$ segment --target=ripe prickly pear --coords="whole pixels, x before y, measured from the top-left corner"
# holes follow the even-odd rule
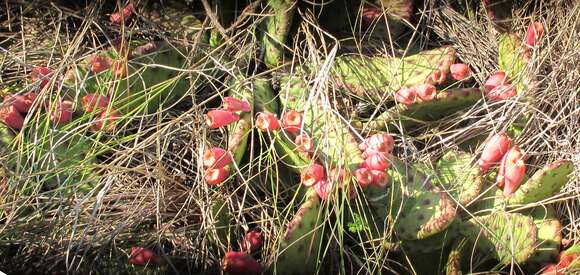
[[[98,118],[95,122],[95,128],[93,128],[97,131],[101,130],[105,130],[107,132],[111,133],[115,132],[116,128],[116,122],[121,118],[121,114],[117,111],[114,109],[110,109],[101,113]]]
[[[112,24],[119,25],[123,24],[132,17],[134,10],[133,4],[130,4],[123,8],[121,12],[117,12],[110,15],[110,21]]]
[[[284,113],[283,117],[283,121],[284,129],[285,130],[290,133],[294,133],[300,131],[302,124],[303,117],[302,114],[294,110],[289,110]]]
[[[332,191],[333,185],[333,183],[326,180],[321,180],[316,183],[315,183],[313,187],[315,191],[320,198],[320,199],[324,200],[328,199],[328,198]]]
[[[116,60],[112,63],[112,67],[113,75],[118,78],[122,78],[127,76],[128,69],[127,62],[123,60]]]
[[[416,92],[414,88],[410,88],[404,87],[397,91],[394,96],[396,101],[402,104],[406,105],[410,105],[414,103],[415,103],[416,97]]]
[[[435,69],[426,81],[427,84],[438,85],[442,84],[445,82],[446,78],[446,74],[442,71],[439,69]]]
[[[373,182],[373,176],[370,170],[364,167],[363,167],[356,169],[354,172],[354,176],[357,181],[362,188],[366,188],[368,186]]]
[[[225,254],[222,266],[223,271],[232,275],[255,275],[260,274],[261,270],[261,266],[256,260],[246,253],[233,251],[230,251]]]
[[[212,168],[216,169],[225,167],[232,163],[232,157],[228,151],[218,147],[213,147],[208,149],[204,152],[203,159],[203,163],[204,167],[208,168]]]
[[[478,161],[478,164],[482,173],[487,172],[492,165],[499,162],[502,158],[508,151],[512,144],[511,139],[504,133],[498,133],[488,140],[483,149],[482,155]]]
[[[16,110],[22,113],[27,113],[30,109],[36,97],[36,93],[32,92],[29,92],[22,95],[9,95],[4,98],[4,104],[12,104]]]
[[[241,100],[236,98],[230,97],[225,97],[223,100],[223,108],[226,110],[234,112],[240,111],[243,112],[251,112],[251,108],[249,102],[245,100]]]
[[[368,156],[364,161],[363,167],[368,169],[371,170],[378,170],[383,171],[389,168],[390,164],[387,158],[384,154],[375,154]]]
[[[92,72],[96,74],[104,71],[110,68],[112,63],[111,59],[107,57],[98,55],[95,55],[91,60],[90,69]]]
[[[436,87],[430,84],[421,84],[417,86],[416,85],[415,89],[417,97],[422,101],[429,101],[435,99],[436,95]]]
[[[525,44],[530,47],[531,47],[535,46],[537,42],[541,37],[543,35],[544,29],[542,23],[538,22],[533,22],[533,23],[529,25],[526,33],[525,40]]]
[[[269,112],[261,112],[257,114],[256,119],[256,125],[258,129],[264,132],[268,132],[273,131],[280,129],[280,124],[278,120],[274,114]]]
[[[359,148],[364,148],[363,158],[367,158],[372,155],[377,154],[381,154],[386,157],[391,153],[394,148],[394,142],[393,137],[386,133],[378,134],[373,135],[365,140],[365,142],[361,145],[359,145]]]
[[[213,129],[222,127],[237,121],[241,118],[240,117],[239,115],[233,112],[225,110],[218,109],[216,110],[212,110],[207,113],[205,119],[208,126],[208,127]]]
[[[224,167],[220,168],[209,168],[205,170],[205,180],[208,185],[217,185],[223,182],[229,175],[229,171]]]
[[[379,170],[371,170],[372,177],[372,181],[371,184],[379,188],[383,188],[387,186],[388,184],[389,178],[387,173],[383,171]]]
[[[305,168],[301,173],[301,181],[303,185],[309,187],[317,183],[317,182],[321,180],[325,180],[326,176],[325,174],[324,167],[319,164],[315,163]]]
[[[314,144],[311,138],[305,133],[302,134],[295,137],[294,143],[295,143],[297,147],[295,148],[299,151],[304,152],[311,152],[314,148]]]
[[[485,91],[489,92],[500,85],[509,84],[506,73],[502,71],[498,71],[492,75],[485,81],[484,85]]]
[[[52,73],[50,69],[46,67],[36,67],[32,69],[31,76],[32,81],[37,82],[35,81],[41,80],[39,88],[42,89],[48,84],[50,78]]]
[[[515,146],[508,151],[503,157],[497,177],[497,183],[499,187],[503,187],[503,192],[505,196],[508,196],[515,192],[521,183],[524,178],[526,170],[524,160],[525,155],[523,154],[517,146]]]
[[[345,183],[349,181],[350,176],[346,169],[343,169],[333,168],[329,171],[328,176],[328,177],[331,182],[340,183]]]
[[[506,100],[507,99],[516,96],[517,94],[516,88],[512,85],[511,84],[507,85],[501,85],[497,86],[487,93],[486,92],[486,96],[489,100],[494,101]]]
[[[470,70],[468,66],[468,65],[461,63],[455,63],[457,64],[452,64],[450,67],[450,71],[453,79],[458,81],[466,78],[470,76]]]
[[[53,111],[52,109],[51,120],[52,122],[60,125],[65,124],[72,120],[73,106],[74,104],[70,101],[65,100],[61,102],[57,102],[56,107]]]
[[[263,245],[264,241],[264,237],[262,232],[253,230],[246,233],[242,240],[241,245],[242,250],[247,252],[249,253],[253,253],[259,250]]]
[[[129,263],[135,265],[156,265],[161,264],[161,258],[155,254],[152,250],[146,248],[138,247],[132,247],[131,250],[130,256]]]
[[[0,120],[9,127],[16,130],[22,129],[24,123],[24,119],[22,116],[16,109],[13,105],[8,105],[6,106],[0,107]]]
[[[109,105],[110,101],[109,97],[105,96],[95,93],[91,93],[86,95],[82,98],[82,105],[84,110],[88,113],[90,113],[94,111],[103,111],[107,109]]]

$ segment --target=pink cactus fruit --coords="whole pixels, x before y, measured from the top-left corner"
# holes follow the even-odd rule
[[[127,62],[124,60],[121,59],[113,61],[112,66],[113,75],[118,78],[122,78],[127,76],[128,68]]]
[[[373,176],[370,170],[364,167],[363,167],[356,169],[354,172],[354,176],[357,181],[362,188],[365,188],[369,186],[373,181]]]
[[[332,168],[328,173],[328,177],[331,182],[338,183],[346,183],[350,180],[350,176],[347,170],[343,168],[340,169],[336,168]]]
[[[368,169],[371,170],[378,170],[383,171],[389,168],[390,164],[388,158],[384,155],[386,154],[374,154],[369,156],[364,160],[363,167]]]
[[[379,134],[375,134],[367,138],[362,146],[359,145],[359,148],[364,148],[363,158],[367,158],[372,155],[377,154],[382,154],[387,156],[393,152],[394,146],[394,140],[392,136],[387,133],[383,133]]]
[[[219,109],[215,110],[212,110],[207,113],[205,117],[206,123],[207,124],[209,128],[214,129],[222,127],[237,121],[241,118],[240,117],[239,115],[233,112],[225,110]]]
[[[35,92],[28,92],[22,95],[7,95],[4,99],[4,104],[9,104],[13,105],[16,110],[22,113],[28,113],[32,106],[36,97],[37,96]]]
[[[397,102],[406,105],[410,105],[416,102],[416,92],[414,88],[403,87],[394,94],[394,97]]]
[[[235,112],[239,111],[244,112],[251,112],[251,107],[248,101],[239,99],[232,97],[224,97],[223,102],[223,108],[226,110]]]
[[[52,71],[47,67],[34,67],[31,73],[31,77],[32,81],[37,82],[35,81],[41,80],[39,88],[42,89],[47,85],[49,81],[52,74]]]
[[[435,69],[428,78],[425,82],[425,83],[435,85],[439,85],[443,84],[446,80],[446,74],[440,69]]]
[[[498,86],[506,84],[510,84],[508,79],[506,73],[502,71],[498,71],[490,76],[485,82],[484,85],[484,89],[488,92],[492,90]]]
[[[365,3],[362,9],[361,19],[362,27],[366,29],[372,26],[373,22],[382,16],[383,16],[383,12],[382,9],[380,9],[367,3]]]
[[[302,125],[303,117],[302,113],[298,112],[294,110],[288,110],[284,113],[282,121],[284,126],[284,130],[285,130],[290,133],[294,133],[300,131]]]
[[[112,133],[116,131],[117,127],[117,121],[122,117],[121,115],[117,110],[113,109],[109,109],[101,113],[98,118],[95,122],[94,129],[96,131],[104,130],[105,132]]]
[[[499,187],[503,187],[503,192],[505,196],[508,196],[515,192],[524,179],[526,169],[524,161],[525,156],[516,145],[510,149],[503,157],[497,177],[496,181]]]
[[[204,167],[209,168],[214,168],[214,169],[226,167],[232,163],[232,159],[231,155],[227,150],[217,147],[213,147],[208,149],[204,152],[203,159],[203,163]]]
[[[110,15],[110,21],[112,24],[121,25],[123,24],[131,18],[134,12],[134,8],[133,4],[129,3],[125,8],[123,8],[121,12],[117,12]]]
[[[275,131],[279,129],[280,129],[280,123],[276,116],[272,113],[268,112],[261,112],[257,114],[256,119],[256,127],[260,130],[264,132],[268,132]]]
[[[253,253],[259,250],[263,245],[264,241],[264,237],[262,232],[257,230],[252,230],[247,232],[244,236],[242,240],[241,245],[242,250],[249,253]]]
[[[249,255],[243,252],[230,251],[225,254],[222,264],[223,271],[231,275],[257,275],[261,273],[261,267],[259,263],[255,259]]]
[[[223,168],[207,168],[205,171],[205,182],[209,185],[217,185],[223,182],[229,175],[229,170],[225,167],[221,167]]]
[[[96,55],[92,57],[90,66],[90,70],[95,74],[100,73],[110,68],[112,64],[113,61],[108,57],[97,55]]]
[[[497,164],[508,151],[512,144],[511,139],[504,133],[498,133],[493,136],[488,140],[483,149],[480,159],[478,160],[478,164],[482,173],[486,173],[492,165]]]
[[[313,187],[315,191],[321,200],[327,200],[329,197],[333,189],[333,183],[330,181],[325,180],[321,180],[316,183],[315,183]]]
[[[517,96],[517,92],[514,86],[510,84],[506,85],[500,85],[494,88],[490,91],[486,93],[486,97],[491,101],[499,101],[508,99]]]
[[[375,186],[379,188],[384,188],[387,186],[388,186],[389,181],[389,177],[387,173],[383,171],[379,170],[371,170],[370,172],[372,175],[372,180],[371,185]]]
[[[22,129],[24,124],[24,120],[23,116],[19,113],[13,105],[6,105],[1,107],[0,108],[0,120],[9,127],[16,130]]]
[[[308,187],[312,186],[318,182],[326,179],[324,168],[321,164],[314,163],[304,169],[301,173],[301,181],[304,186]]]
[[[434,85],[428,84],[420,84],[415,87],[416,94],[418,98],[422,101],[430,101],[436,98],[436,88]]]
[[[88,113],[90,113],[96,111],[100,112],[105,110],[109,107],[110,101],[109,97],[95,93],[89,93],[82,98],[82,106],[84,110]]]
[[[544,32],[544,28],[541,22],[536,21],[529,25],[525,36],[525,44],[530,47],[531,47],[535,46],[537,42],[542,36]]]
[[[295,137],[294,143],[296,144],[296,148],[298,151],[305,152],[311,152],[314,148],[314,143],[312,139],[310,138],[308,134],[304,133]]]
[[[158,265],[162,263],[162,261],[160,257],[155,254],[152,250],[146,248],[140,247],[132,247],[131,250],[129,261],[130,264],[135,265]]]
[[[459,81],[468,78],[470,75],[470,71],[469,66],[463,63],[461,63],[451,64],[450,69],[451,75],[453,79]]]
[[[53,110],[51,110],[52,114],[51,115],[51,121],[56,124],[59,125],[65,124],[71,121],[72,120],[73,106],[73,102],[66,100],[64,100],[64,101],[56,103],[56,108]]]

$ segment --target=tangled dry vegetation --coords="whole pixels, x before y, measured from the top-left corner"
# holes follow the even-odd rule
[[[120,134],[87,135],[91,124],[81,123],[55,131],[41,114],[28,115],[25,129],[7,144],[3,136],[0,150],[4,176],[0,191],[0,271],[11,273],[140,273],[218,273],[225,252],[239,248],[239,239],[249,230],[259,228],[265,237],[264,247],[253,256],[266,268],[277,261],[286,229],[302,199],[295,190],[300,178],[275,151],[274,139],[271,133],[252,131],[244,155],[226,185],[210,186],[204,180],[203,154],[208,147],[228,148],[228,130],[207,128],[204,116],[210,109],[219,107],[224,97],[242,87],[253,91],[257,79],[272,79],[274,87],[284,85],[275,80],[280,71],[299,72],[306,66],[311,73],[301,75],[310,86],[310,95],[327,99],[319,108],[339,116],[356,138],[362,140],[375,130],[356,119],[372,120],[394,105],[391,98],[375,98],[348,91],[330,73],[337,57],[343,55],[402,56],[443,45],[452,45],[459,59],[470,66],[473,78],[464,88],[482,86],[487,77],[499,69],[496,36],[502,27],[523,34],[531,21],[540,21],[545,28],[541,46],[534,49],[529,68],[536,77],[525,93],[534,100],[510,100],[501,104],[483,100],[432,123],[418,124],[410,128],[394,122],[387,130],[395,139],[396,156],[403,162],[432,164],[447,152],[472,139],[508,129],[525,112],[527,121],[514,141],[528,153],[528,176],[557,159],[571,160],[575,168],[566,186],[557,195],[536,204],[553,205],[562,224],[562,238],[569,244],[580,242],[580,72],[577,65],[580,58],[580,3],[573,1],[520,1],[528,4],[515,7],[511,18],[499,26],[491,21],[483,8],[471,10],[467,4],[475,1],[430,1],[416,5],[412,18],[396,18],[397,27],[385,27],[395,19],[377,20],[364,30],[360,15],[344,23],[334,22],[341,13],[324,6],[336,1],[299,1],[285,47],[285,63],[266,67],[262,62],[266,54],[260,33],[271,12],[263,1],[235,1],[236,18],[226,25],[219,22],[228,16],[214,11],[212,4],[224,1],[183,1],[181,13],[195,16],[200,22],[178,23],[178,15],[163,7],[180,1],[131,1],[136,8],[135,19],[124,25],[112,25],[108,16],[125,4],[112,1],[30,1],[8,0],[2,5],[0,35],[0,96],[26,91],[35,85],[29,78],[33,67],[49,67],[54,73],[49,86],[58,87],[58,75],[64,75],[88,57],[114,46],[119,40],[162,41],[179,49],[184,67],[171,69],[188,82],[180,98],[151,112],[125,114]],[[413,260],[380,246],[360,248],[346,229],[348,221],[340,213],[365,206],[361,201],[336,200],[342,203],[322,204],[322,233],[328,240],[317,250],[321,274],[409,273],[420,272]],[[142,269],[127,263],[133,246],[152,248],[163,261],[162,265]],[[43,102],[71,95],[62,89],[54,88],[40,91],[33,108],[40,109]],[[520,268],[504,268],[502,272],[524,273]],[[318,146],[331,148],[336,144],[321,142]],[[161,19],[152,10],[161,11]]]

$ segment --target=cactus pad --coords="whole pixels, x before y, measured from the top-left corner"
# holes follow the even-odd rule
[[[553,195],[557,192],[568,182],[569,176],[572,172],[574,168],[573,162],[561,160],[547,165],[543,168],[535,173],[532,177],[519,187],[519,188],[512,196],[507,199],[508,204],[524,204],[536,202],[546,199]]]
[[[524,263],[533,253],[537,245],[538,235],[538,230],[532,218],[516,213],[497,212],[486,216],[476,217],[464,223],[460,228],[460,233],[472,241],[478,249],[484,255],[490,256],[504,264],[517,263]]]
[[[468,153],[452,150],[445,154],[436,164],[438,175],[438,181],[460,204],[465,205],[469,203],[477,197],[480,193],[484,183],[484,179],[481,175],[477,166],[472,164],[472,156]]]
[[[554,208],[550,205],[540,206],[533,209],[530,214],[533,218],[535,223],[538,228],[538,246],[533,254],[528,261],[528,265],[532,266],[536,270],[542,265],[548,262],[556,262],[560,251],[560,246],[562,239],[562,226],[559,220],[557,219]]]
[[[525,88],[529,81],[528,73],[526,70],[527,63],[524,57],[524,49],[521,38],[514,34],[500,34],[498,47],[499,52],[498,61],[500,70],[504,71],[511,82],[516,88],[518,94],[525,90]]]

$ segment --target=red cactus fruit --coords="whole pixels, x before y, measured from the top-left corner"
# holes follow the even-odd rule
[[[296,137],[294,141],[297,150],[303,152],[311,152],[314,148],[314,144],[313,140],[309,137],[309,135],[305,133],[304,133],[297,136]]]
[[[42,89],[47,85],[49,81],[52,74],[52,72],[49,68],[45,67],[34,67],[31,73],[31,77],[32,81],[37,82],[35,81],[41,80],[39,88]]]
[[[305,168],[301,173],[301,181],[304,186],[309,187],[313,185],[319,181],[327,179],[326,178],[324,168],[321,164],[313,163],[313,164]]]
[[[0,120],[9,127],[16,130],[22,129],[22,128],[24,124],[24,120],[23,116],[19,113],[13,105],[7,105],[0,107]]]
[[[261,273],[261,266],[254,258],[247,254],[242,252],[230,251],[225,254],[223,261],[222,266],[223,271],[231,275],[256,275]]]
[[[95,93],[91,93],[86,95],[82,98],[82,106],[84,110],[88,113],[90,113],[94,111],[99,111],[99,112],[103,111],[107,109],[110,103],[110,101],[109,97]]]
[[[132,247],[131,250],[129,261],[130,264],[137,265],[157,265],[161,264],[161,258],[155,254],[152,250],[146,248],[140,247]]]
[[[120,25],[129,20],[132,16],[134,12],[134,9],[133,4],[129,4],[124,8],[123,8],[121,12],[117,12],[110,15],[110,22],[113,24]]]
[[[209,128],[213,129],[222,127],[237,121],[241,118],[239,115],[233,112],[225,110],[219,109],[215,110],[212,110],[207,113],[205,117],[206,123],[207,124]]]
[[[394,96],[395,100],[400,103],[406,105],[410,105],[414,103],[415,103],[416,97],[416,92],[414,88],[410,88],[404,87],[397,91]]]
[[[485,81],[484,85],[484,89],[488,92],[492,90],[498,86],[506,84],[510,84],[508,79],[506,73],[502,71],[498,71],[492,75]]]
[[[524,178],[526,169],[524,161],[525,156],[516,145],[510,149],[504,156],[501,163],[500,170],[497,176],[497,183],[499,187],[503,186],[503,192],[505,196],[508,196],[515,192],[521,183]]]
[[[415,89],[417,97],[422,101],[429,101],[435,99],[436,95],[436,87],[430,84],[422,84],[416,86]]]
[[[66,100],[65,100],[61,102],[57,102],[55,110],[51,110],[52,114],[51,115],[51,121],[56,124],[60,125],[65,124],[71,121],[72,120],[73,106],[73,102]]]
[[[302,113],[298,112],[294,110],[288,110],[284,113],[282,121],[284,126],[284,130],[285,130],[290,133],[294,133],[300,131],[302,125],[303,117]]]
[[[16,110],[22,113],[28,113],[31,108],[36,97],[37,96],[35,92],[28,92],[22,95],[7,95],[4,99],[4,104],[9,104],[13,105]]]
[[[256,119],[256,125],[258,129],[264,132],[268,132],[273,131],[280,129],[280,124],[277,118],[273,113],[267,112],[261,112],[257,114]]]
[[[525,36],[525,44],[530,47],[531,47],[535,46],[537,42],[542,36],[544,32],[544,28],[541,22],[534,22],[533,23],[529,25]]]
[[[509,99],[509,98],[517,96],[517,92],[514,86],[510,84],[508,85],[500,85],[496,87],[487,93],[486,92],[486,97],[491,101],[499,101]]]
[[[382,16],[383,16],[383,10],[373,6],[366,3],[365,4],[362,9],[361,19],[362,27],[366,29],[372,26],[373,22]]]
[[[328,176],[328,177],[331,182],[340,183],[345,183],[349,181],[350,177],[350,176],[347,170],[343,168],[339,169],[337,168],[333,168],[329,171]]]
[[[223,168],[209,168],[205,170],[205,180],[208,185],[217,185],[221,183],[229,176],[229,172],[226,167],[221,167]]]
[[[482,173],[486,173],[492,165],[498,163],[507,152],[512,145],[511,139],[504,133],[496,134],[488,140],[483,149],[482,154],[479,160],[478,159],[478,164]]]
[[[435,69],[426,81],[427,84],[438,85],[443,84],[446,80],[446,75],[443,71],[439,69]]]
[[[109,133],[112,133],[116,131],[116,122],[121,118],[121,114],[116,110],[114,109],[110,109],[101,113],[98,118],[95,122],[94,130],[96,131],[103,130]]]
[[[547,264],[542,270],[542,274],[557,275],[562,275],[564,270],[563,270],[560,268],[555,264]]]
[[[231,155],[228,151],[218,147],[213,147],[208,149],[204,152],[203,159],[203,163],[204,167],[215,168],[213,169],[221,168],[225,167],[232,163],[232,159]]]
[[[241,245],[242,250],[247,252],[249,253],[253,253],[259,250],[263,245],[264,241],[264,237],[262,232],[254,230],[250,231],[248,231],[245,235],[242,240]]]
[[[393,151],[394,147],[394,142],[393,137],[386,133],[382,133],[380,134],[376,134],[371,136],[366,139],[363,146],[359,146],[359,148],[364,147],[363,158],[367,158],[372,155],[377,154],[382,154],[388,156]]]
[[[362,188],[365,188],[370,185],[373,181],[373,176],[370,170],[364,167],[363,167],[356,169],[354,172],[354,176],[359,184]]]
[[[387,185],[388,187],[389,178],[387,173],[383,171],[379,170],[371,170],[372,178],[372,180],[371,184],[379,188],[385,188]]]
[[[251,112],[251,107],[248,101],[239,99],[232,97],[224,97],[223,102],[223,108],[226,110],[235,112],[239,111],[244,112]]]
[[[565,269],[569,267],[572,262],[578,257],[578,253],[575,253],[567,254],[566,251],[562,251],[559,255],[559,262],[557,263],[557,267],[560,269]]]
[[[113,75],[118,78],[122,78],[127,76],[128,69],[127,62],[123,60],[115,60],[112,64]]]
[[[368,169],[371,170],[378,170],[383,171],[389,168],[390,164],[387,157],[383,154],[375,154],[368,156],[364,161],[363,167]]]
[[[94,74],[99,73],[104,71],[110,68],[112,64],[112,60],[108,57],[97,55],[96,55],[92,57],[91,62],[90,69]]]
[[[450,68],[451,75],[453,79],[458,81],[461,80],[468,78],[470,75],[470,71],[469,66],[463,63],[457,63],[451,65]]]
[[[321,180],[316,183],[315,183],[313,187],[315,191],[321,200],[325,200],[328,199],[332,191],[333,187],[333,183],[329,181],[325,180]]]

